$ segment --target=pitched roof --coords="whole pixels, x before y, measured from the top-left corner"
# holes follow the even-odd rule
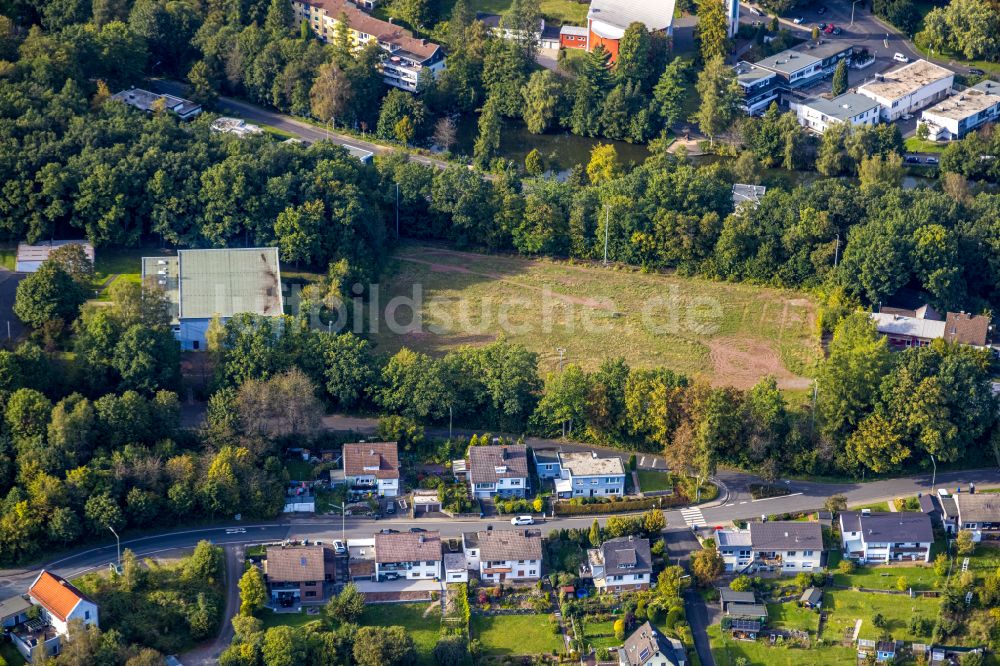
[[[373,36],[380,42],[394,45],[407,52],[426,60],[431,57],[440,49],[438,45],[425,39],[415,38],[411,32],[398,25],[381,20],[361,10],[354,4],[346,0],[297,0],[303,4],[326,10],[327,14],[336,21],[342,16],[346,16],[347,22],[353,30]]]
[[[866,516],[859,512],[846,512],[841,514],[843,530],[862,533],[863,540],[869,543],[902,542],[928,543],[934,541],[930,517],[926,514],[915,512],[872,512]]]
[[[753,604],[757,601],[753,591],[736,591],[726,587],[719,589],[720,595],[720,600],[724,603]]]
[[[267,547],[266,552],[265,572],[269,580],[284,582],[302,582],[323,580],[325,576],[324,557],[324,546],[294,546],[292,547]]]
[[[0,602],[0,625],[9,618],[16,617],[24,613],[31,608],[31,604],[24,596],[15,596]]]
[[[439,532],[432,532],[416,533],[404,532],[387,534],[379,533],[375,535],[375,559],[378,564],[420,561],[441,561],[443,557]]]
[[[394,479],[399,477],[398,447],[396,442],[382,442],[378,443],[365,443],[345,444],[343,450],[344,471],[347,476],[374,476],[380,479]]]
[[[28,590],[29,596],[50,613],[64,622],[80,601],[89,601],[85,595],[62,577],[43,570]]]
[[[820,589],[813,587],[808,587],[803,593],[800,598],[800,602],[805,603],[816,604],[822,602],[823,593]]]
[[[980,523],[985,522],[995,523],[1000,522],[1000,495],[994,494],[975,494],[961,493],[954,495],[960,519],[963,523],[970,522]]]
[[[474,483],[494,483],[503,478],[527,478],[528,474],[526,446],[522,445],[491,445],[487,446],[474,446],[469,448],[469,470],[470,480]]]
[[[528,560],[542,560],[541,532],[537,530],[491,530],[478,532],[477,537],[481,561]]]
[[[674,652],[673,645],[654,629],[648,621],[637,629],[625,640],[622,649],[626,662],[632,666],[637,666],[647,663],[658,652],[668,659],[668,664],[678,664],[677,658]]]
[[[809,522],[777,521],[779,522],[750,523],[751,546],[755,550],[800,550],[804,549],[823,550],[822,529],[818,522]]]
[[[651,573],[652,569],[649,540],[644,538],[624,537],[606,541],[601,545],[600,550],[606,573],[610,574],[612,570],[626,570],[631,574]]]
[[[982,315],[973,315],[966,313],[960,313],[948,312],[946,316],[944,335],[945,341],[978,346],[985,346],[990,323],[990,318]]]

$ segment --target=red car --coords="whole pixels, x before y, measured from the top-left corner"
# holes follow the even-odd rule
[[[832,34],[834,31],[836,27],[835,25],[831,23],[826,26],[824,30],[825,34]]]

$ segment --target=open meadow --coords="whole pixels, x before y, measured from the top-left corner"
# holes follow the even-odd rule
[[[605,358],[621,355],[634,367],[662,366],[718,384],[747,388],[766,375],[775,375],[781,388],[801,392],[810,386],[809,375],[821,352],[814,333],[815,305],[804,293],[792,291],[635,271],[621,268],[469,253],[409,244],[396,255],[393,268],[380,286],[378,331],[368,326],[379,351],[393,353],[403,346],[438,355],[459,346],[485,344],[503,335],[539,354],[542,371],[557,369],[561,348],[565,359],[593,371]]]

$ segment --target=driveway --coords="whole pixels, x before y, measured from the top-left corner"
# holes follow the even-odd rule
[[[222,624],[218,636],[212,641],[182,655],[181,662],[187,666],[206,666],[218,663],[218,657],[232,642],[234,635],[231,619],[238,613],[240,605],[240,598],[238,582],[243,572],[243,546],[225,546],[225,577],[226,593],[225,608]]]
[[[714,658],[711,652],[709,639],[707,635],[707,628],[713,621],[713,616],[704,600],[696,590],[689,590],[685,593],[684,602],[686,615],[692,632],[695,648],[702,666],[715,666]]]

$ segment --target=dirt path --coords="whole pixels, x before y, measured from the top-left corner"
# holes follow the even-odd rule
[[[218,636],[212,641],[182,655],[181,661],[187,666],[206,666],[218,663],[218,657],[232,642],[234,634],[231,620],[237,614],[240,604],[238,581],[243,569],[243,546],[225,546],[225,571],[226,603],[221,627]]]

